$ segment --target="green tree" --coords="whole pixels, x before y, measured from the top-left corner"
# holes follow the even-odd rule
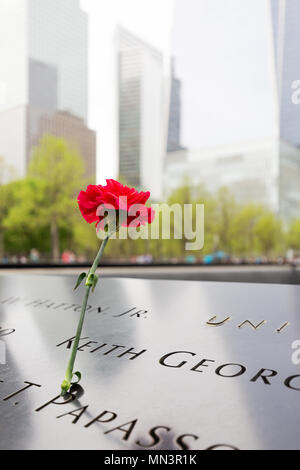
[[[296,250],[300,250],[300,219],[294,219],[291,223],[289,228],[287,234],[286,238],[288,247],[293,249]]]
[[[233,222],[237,212],[237,207],[235,199],[227,187],[223,187],[219,189],[217,194],[216,205],[216,210],[214,214],[215,221],[214,232],[215,230],[214,245],[214,251],[218,250],[222,250],[228,253],[232,253],[232,240]]]
[[[72,239],[69,247],[77,254],[88,258],[89,259],[93,259],[95,256],[99,248],[100,240],[97,244],[97,238],[95,224],[88,224],[82,217],[78,208],[74,209],[74,217],[72,223]],[[107,247],[111,246],[108,243]]]
[[[203,184],[192,186],[189,181],[190,180],[184,179],[182,186],[173,191],[167,201],[168,205],[179,204],[182,209],[182,214],[184,214],[184,204],[191,204],[192,207],[191,213],[185,212],[185,221],[182,217],[181,227],[175,227],[175,220],[171,220],[171,235],[177,231],[183,235],[181,240],[178,240],[171,238],[171,240],[166,240],[164,244],[167,257],[173,257],[180,258],[192,253],[185,250],[186,244],[191,241],[186,238],[184,234],[184,223],[193,225],[193,230],[197,229],[194,224],[196,217],[196,205],[200,204],[204,205],[204,248],[201,252],[201,254],[211,251],[214,241],[213,235],[215,228],[215,220],[216,202],[206,190]],[[195,255],[200,254],[200,252],[194,252],[191,254]]]
[[[6,182],[12,180],[15,175],[14,168],[6,163],[4,157],[0,156],[0,262],[3,257],[4,253],[5,229],[5,220],[12,204],[12,186]]]
[[[11,204],[11,195],[10,186],[8,185],[1,185],[0,188],[0,262],[3,257],[4,253],[4,247],[5,225],[5,221],[8,214],[9,208]]]
[[[10,203],[4,222],[4,226],[6,231],[6,246],[8,252],[16,254],[25,253],[34,247],[43,252],[47,252],[50,248],[49,231],[49,222],[40,216],[40,208],[43,207],[45,199],[45,186],[43,181],[31,178],[17,181],[9,185]]]
[[[282,224],[280,220],[271,212],[266,210],[257,221],[254,230],[255,235],[257,244],[258,252],[267,256],[269,256],[275,252],[279,248],[283,241],[282,228]]]
[[[84,168],[83,161],[77,149],[64,139],[48,135],[45,135],[41,140],[38,146],[33,150],[32,159],[29,167],[28,176],[39,182],[39,195],[41,199],[36,207],[36,217],[41,225],[50,224],[52,261],[58,261],[60,254],[59,228],[68,224],[72,224],[76,207],[75,197],[78,191],[83,187],[84,183],[83,177],[84,173]]]
[[[237,212],[235,216],[233,221],[232,232],[232,242],[233,252],[239,255],[246,256],[251,256],[255,254],[256,244],[256,237],[255,228],[258,221],[264,212],[263,206],[254,204],[251,203],[241,207]]]

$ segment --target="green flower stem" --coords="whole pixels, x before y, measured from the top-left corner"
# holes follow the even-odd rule
[[[66,371],[65,377],[62,383],[61,388],[61,395],[64,396],[70,389],[73,376],[74,375],[73,370],[78,348],[85,316],[87,304],[91,288],[93,287],[93,282],[94,276],[108,241],[110,237],[106,237],[102,242],[99,250],[91,268],[90,269],[86,280],[85,287],[86,287],[81,312],[80,318],[77,329],[75,339],[74,341],[70,358]]]
[[[97,268],[103,254],[105,248],[109,239],[109,236],[102,241],[102,242],[99,250],[97,255],[89,272],[88,277],[92,274],[95,274]]]

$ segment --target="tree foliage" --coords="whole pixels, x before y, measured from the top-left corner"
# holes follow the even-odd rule
[[[90,259],[94,257],[100,242],[96,236],[94,225],[87,224],[81,217],[76,200],[78,192],[86,187],[87,182],[84,178],[84,169],[83,160],[77,149],[63,139],[46,135],[41,140],[38,146],[34,149],[27,178],[7,184],[1,177],[8,171],[0,157],[0,261],[3,255],[27,255],[33,247],[39,251],[44,259],[58,261],[64,249],[72,250],[76,255]],[[155,261],[180,261],[191,255],[199,259],[207,254],[222,251],[231,256],[247,257],[284,255],[288,248],[300,251],[300,207],[299,218],[284,226],[281,220],[266,207],[252,203],[241,205],[234,198],[229,188],[222,188],[214,195],[209,193],[203,185],[192,187],[188,180],[184,180],[181,186],[171,193],[166,201],[169,206],[191,204],[191,210],[185,214],[193,224],[197,204],[204,204],[205,212],[205,241],[203,249],[193,252],[186,251],[185,244],[188,240],[185,235],[183,220],[176,221],[171,213],[170,220],[170,239],[163,239],[162,234],[163,203],[155,222],[159,228],[159,239],[144,239],[143,235],[145,228],[141,228],[138,240],[117,240],[108,244],[105,255],[108,259],[116,261],[126,260],[150,253]],[[182,238],[176,238],[175,233],[183,233]]]
[[[58,261],[60,252],[59,239],[60,241],[59,231],[62,229],[67,230],[67,226],[71,226],[76,208],[75,198],[77,193],[82,186],[83,181],[84,167],[82,159],[77,149],[70,144],[66,140],[49,135],[45,135],[41,140],[39,146],[34,149],[28,173],[28,178],[33,178],[39,190],[35,192],[33,203],[35,207],[35,217],[39,225],[50,225],[52,257],[53,261]]]

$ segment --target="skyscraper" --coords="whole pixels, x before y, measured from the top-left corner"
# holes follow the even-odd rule
[[[176,77],[175,72],[175,64],[173,59],[172,63],[171,78],[170,101],[169,119],[168,132],[167,151],[172,152],[182,150],[181,141],[181,81]]]
[[[175,184],[179,185],[185,174],[192,181],[203,184],[215,191],[225,184],[233,193],[238,201],[261,203],[285,219],[300,216],[300,106],[292,102],[293,82],[300,79],[300,31],[298,27],[300,12],[300,0],[247,0],[243,2],[232,0],[225,5],[221,0],[190,0],[188,10],[184,0],[176,0],[173,34],[173,54],[176,61],[177,75],[182,83],[185,92],[182,98],[183,123],[183,141],[188,150],[169,152],[166,159],[166,176],[164,188],[174,189]],[[274,93],[276,82],[278,94]]]
[[[274,50],[275,57],[274,59],[276,75],[277,93],[279,116],[279,129],[280,147],[279,145],[278,185],[279,195],[278,200],[280,213],[283,217],[290,216],[298,217],[299,213],[300,201],[299,189],[300,187],[300,106],[294,103],[292,99],[293,91],[293,83],[300,78],[300,32],[299,28],[300,8],[300,2],[296,0],[270,0]]]
[[[291,99],[293,91],[292,86],[293,82],[300,79],[300,31],[299,27],[300,9],[300,4],[299,0],[271,0],[271,8],[274,44],[275,59],[279,110],[280,120],[280,134],[281,140],[300,147],[300,106],[295,105]]]
[[[119,109],[119,172],[128,184],[134,185],[141,189],[148,188],[154,198],[160,198],[162,189],[162,175],[164,148],[164,110],[163,77],[163,58],[161,53],[123,28],[118,28],[117,35],[118,65]]]
[[[0,152],[9,164],[14,165],[19,177],[25,176],[31,155],[32,143],[38,143],[45,121],[48,121],[48,129],[57,129],[55,135],[68,138],[76,143],[81,151],[85,147],[78,137],[74,141],[72,137],[70,116],[74,116],[74,137],[78,129],[78,120],[81,120],[81,132],[83,140],[90,139],[92,148],[95,143],[95,134],[87,128],[87,93],[88,53],[87,49],[88,31],[87,15],[80,9],[79,0],[2,0],[0,4],[0,78],[2,99],[0,103]],[[95,173],[95,154],[82,155],[89,160],[86,164],[90,176]],[[62,121],[59,117],[62,113],[67,113],[64,122],[67,118],[69,130],[68,135],[64,135],[64,125],[58,130],[57,123]],[[52,119],[53,125],[49,124]]]

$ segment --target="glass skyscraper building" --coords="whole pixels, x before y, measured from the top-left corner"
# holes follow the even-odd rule
[[[169,121],[168,126],[168,131],[167,152],[172,152],[182,150],[181,141],[181,81],[176,77],[175,70],[175,64],[173,59],[171,70],[170,89]]]
[[[300,183],[300,105],[295,104],[292,98],[294,90],[293,87],[294,82],[300,79],[300,32],[299,28],[300,8],[300,2],[297,0],[270,0],[273,39],[275,71],[277,88],[278,112],[278,125],[280,145],[279,146],[279,172],[278,176],[279,194],[279,210],[283,217],[297,216],[299,211],[300,203],[299,191]]]
[[[293,103],[293,83],[300,80],[300,32],[298,25],[300,14],[300,0],[268,0],[255,3],[256,13],[262,15],[258,34],[262,43],[252,37],[257,18],[253,14],[248,18],[239,0],[229,2],[236,8],[232,12],[228,11],[221,0],[211,2],[192,0],[187,10],[184,0],[175,0],[175,22],[173,34],[173,54],[176,61],[178,77],[182,84],[181,110],[183,125],[183,142],[185,150],[175,149],[167,154],[164,187],[167,194],[181,184],[186,176],[192,185],[202,183],[214,193],[222,186],[228,187],[238,201],[262,204],[286,220],[300,216],[300,105]],[[206,123],[201,108],[206,110],[208,122],[216,122],[210,141],[205,136]],[[216,146],[215,140],[225,131],[227,119],[235,124],[228,127],[230,133],[234,130],[228,141],[222,137]],[[178,124],[178,107],[174,106],[177,100],[175,93],[171,99],[174,116],[170,121]],[[221,99],[216,87],[212,70],[220,69],[218,77],[223,95]],[[224,43],[216,40],[220,27],[225,28]],[[236,12],[249,23],[242,26],[242,21],[236,21]],[[218,50],[210,46],[210,41],[215,41],[213,45],[218,45]],[[227,34],[227,29],[231,26],[233,34]],[[217,119],[218,113],[228,118]],[[228,109],[224,111],[224,103],[228,103]],[[199,17],[202,22],[203,28],[199,27]],[[205,28],[205,23],[209,19],[209,27]],[[205,39],[208,45],[202,46]],[[212,54],[212,49],[218,58]]]
[[[280,122],[280,137],[282,141],[292,144],[296,146],[300,146],[300,106],[295,105],[292,100],[293,89],[292,85],[296,80],[300,80],[300,31],[299,27],[300,9],[300,4],[299,0],[271,0],[271,8],[276,72],[278,99]]]
[[[87,128],[88,96],[88,19],[86,13],[80,8],[79,0],[0,0],[0,81],[1,85],[0,120],[0,153],[10,165],[14,166],[18,177],[25,176],[33,145],[37,144],[43,133],[49,133],[66,138],[78,146],[85,160],[89,176],[95,175],[96,141],[95,133]],[[63,132],[67,128],[67,135]]]
[[[117,31],[118,77],[118,109],[119,131],[119,173],[127,183],[142,189],[146,188],[150,190],[153,198],[160,198],[162,190],[162,182],[163,160],[165,148],[164,135],[165,126],[164,103],[163,58],[161,53],[128,31],[123,28],[119,27]]]

